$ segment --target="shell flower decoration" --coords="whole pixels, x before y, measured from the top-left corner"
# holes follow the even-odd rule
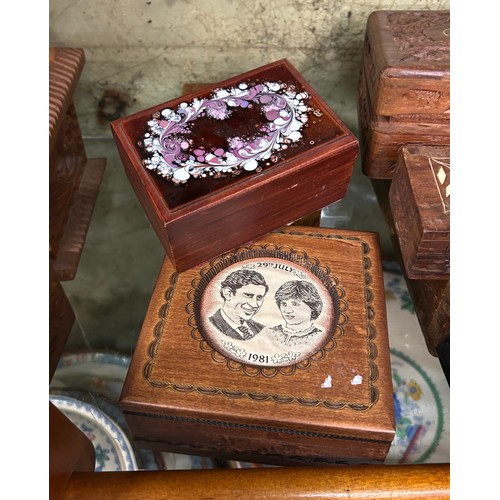
[[[287,149],[289,144],[300,141],[302,137],[302,129],[308,121],[308,113],[314,110],[304,102],[311,97],[304,91],[297,91],[295,86],[276,82],[265,82],[252,85],[243,83],[228,89],[216,89],[210,98],[196,99],[189,103],[182,102],[177,110],[165,109],[156,113],[147,123],[148,129],[139,145],[144,149],[145,157],[142,162],[145,167],[163,178],[176,184],[184,184],[191,178],[216,178],[231,175],[236,175],[243,171],[249,172],[262,170],[263,163],[268,161],[277,162],[276,153]],[[227,120],[237,108],[249,109],[255,106],[260,106],[263,119],[257,132],[252,137],[240,137],[236,129],[233,136],[227,137],[226,147],[207,148],[195,145],[191,132],[191,126],[196,119],[203,117],[219,121]]]

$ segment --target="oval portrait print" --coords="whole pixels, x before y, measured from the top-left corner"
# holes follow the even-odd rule
[[[201,334],[210,346],[225,357],[244,365],[278,368],[297,364],[321,350],[334,333],[338,316],[338,298],[336,290],[329,280],[325,283],[323,271],[311,264],[306,267],[290,260],[257,253],[253,257],[210,269],[198,285],[195,303],[196,321]]]

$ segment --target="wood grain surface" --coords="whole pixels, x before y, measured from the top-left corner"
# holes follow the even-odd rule
[[[357,100],[361,150],[361,164],[363,173],[370,178],[379,179],[389,179],[393,177],[397,162],[400,148],[406,144],[421,145],[433,145],[450,146],[450,123],[448,118],[444,119],[440,115],[420,114],[414,114],[395,116],[385,116],[375,114],[369,99],[364,69],[361,69],[358,84],[358,96]]]
[[[444,500],[450,498],[450,465],[446,464],[393,465],[337,466],[325,468],[295,467],[248,469],[184,471],[152,471],[93,473],[74,473],[68,484],[65,500],[83,500],[94,499],[97,491],[102,498],[119,498],[123,500],[183,500],[188,498],[194,500],[202,499],[231,500],[235,498],[251,500],[270,499],[280,500],[319,499],[356,500]]]
[[[95,465],[95,450],[93,444],[83,432],[61,411],[53,404],[49,400],[49,492],[51,500],[62,500],[66,498],[65,493],[68,482],[71,476],[75,471],[82,472],[90,472],[94,473]]]
[[[83,48],[65,48],[51,47],[49,53],[49,139],[50,145],[49,168],[49,256],[56,276],[61,280],[71,280],[75,277],[97,195],[99,190],[106,162],[104,158],[88,160],[73,99],[73,94],[84,65],[85,58]]]
[[[72,306],[66,295],[63,287],[49,262],[49,382],[51,381],[75,320],[75,314]]]
[[[450,147],[409,145],[401,147],[397,164],[388,195],[395,228],[397,234],[406,273],[410,279],[441,279],[449,277],[450,265]]]
[[[368,94],[375,116],[388,116],[412,114],[425,114],[438,115],[449,120],[450,106],[450,10],[381,10],[372,12],[368,17],[363,52],[363,62],[367,76]]]
[[[378,234],[295,226],[286,226],[252,242],[181,273],[177,273],[170,260],[166,257],[156,284],[122,392],[120,404],[135,440],[141,447],[248,461],[279,464],[374,463],[383,462],[394,435],[394,420],[386,311]],[[302,275],[320,288],[319,278],[339,301],[323,299],[323,326],[327,336],[306,358],[282,367],[277,363],[254,364],[231,354],[256,350],[256,344],[231,341],[240,350],[222,349],[226,339],[215,331],[208,321],[209,311],[221,301],[216,283],[235,268],[264,269],[269,265],[278,266],[291,276]],[[279,281],[263,272],[272,291],[278,287]],[[274,292],[270,291],[267,307],[272,310]],[[267,348],[266,344],[259,347],[261,354]],[[261,318],[268,320],[262,309]]]
[[[450,338],[450,276],[439,279],[411,279],[404,273],[405,279],[428,350],[431,355],[437,356],[437,347]],[[389,201],[389,193],[392,180],[384,180],[370,179],[382,212],[386,221],[393,244],[403,271],[404,264],[400,246]]]

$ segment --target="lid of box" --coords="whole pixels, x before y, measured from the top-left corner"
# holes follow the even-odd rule
[[[394,418],[385,297],[377,233],[290,226],[273,232],[247,246],[237,248],[199,266],[177,274],[169,259],[165,260],[157,281],[119,402],[125,414],[170,417],[169,426],[174,425],[172,418],[195,418],[199,421],[224,423],[229,426],[270,426],[283,429],[390,442],[394,434]],[[141,436],[147,436],[147,424],[141,430]]]
[[[228,196],[241,190],[246,182],[264,181],[268,176],[287,171],[295,166],[329,154],[333,151],[353,159],[357,156],[358,142],[353,134],[288,60],[283,59],[217,83],[210,88],[205,88],[117,120],[111,123],[113,134],[126,160],[126,168],[132,167],[153,198],[160,200],[157,204],[166,204],[167,211],[182,210],[204,197],[224,193]]]
[[[367,22],[363,62],[367,75],[369,96],[376,114],[388,116],[413,113],[438,114],[449,120],[450,101],[450,10],[393,10],[372,11]]]

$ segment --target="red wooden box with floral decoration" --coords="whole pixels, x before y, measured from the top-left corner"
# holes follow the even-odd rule
[[[283,59],[223,81],[206,88],[112,122],[111,127],[125,171],[155,231],[176,269],[182,271],[294,221],[344,197],[346,193],[358,151],[358,140],[315,90],[287,60]]]

